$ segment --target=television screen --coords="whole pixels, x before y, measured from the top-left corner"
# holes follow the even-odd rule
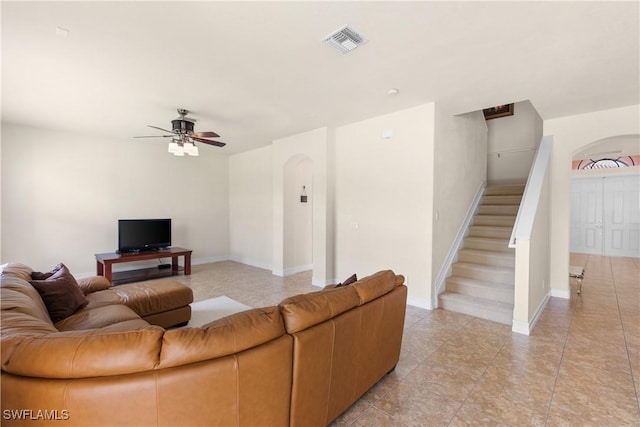
[[[120,219],[118,222],[118,252],[132,252],[148,250],[156,250],[171,246],[171,219]]]

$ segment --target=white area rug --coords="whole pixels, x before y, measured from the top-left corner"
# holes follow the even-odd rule
[[[187,326],[190,327],[199,327],[218,319],[238,312],[247,310],[253,308],[225,296],[220,297],[212,298],[196,302],[191,304],[192,313],[191,318]]]

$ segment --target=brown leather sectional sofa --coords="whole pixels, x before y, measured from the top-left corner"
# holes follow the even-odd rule
[[[278,306],[249,310],[220,319],[200,328],[165,329],[151,324],[139,317],[135,318],[120,304],[104,305],[99,316],[113,316],[107,326],[62,331],[53,324],[38,293],[28,282],[29,269],[6,266],[1,276],[1,315],[0,320],[2,425],[149,426],[326,426],[395,366],[399,359],[407,292],[403,277],[388,271],[382,271],[348,286],[299,295],[282,301]],[[115,307],[111,313],[105,307]]]

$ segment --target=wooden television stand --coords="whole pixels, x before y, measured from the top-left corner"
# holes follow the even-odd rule
[[[113,284],[119,284],[178,274],[181,269],[178,264],[178,260],[180,256],[184,256],[184,275],[191,275],[191,256],[192,250],[176,247],[172,247],[166,249],[125,253],[105,253],[95,254],[96,262],[96,271],[97,275],[104,276]],[[113,264],[155,259],[168,258],[172,258],[171,265],[171,269],[151,268],[144,268],[136,270],[125,271],[113,273],[112,268]]]

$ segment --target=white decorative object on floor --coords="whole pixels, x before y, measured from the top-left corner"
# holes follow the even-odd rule
[[[253,308],[225,296],[221,296],[196,302],[191,304],[192,313],[191,318],[187,326],[190,327],[200,327],[213,321],[232,314]]]

